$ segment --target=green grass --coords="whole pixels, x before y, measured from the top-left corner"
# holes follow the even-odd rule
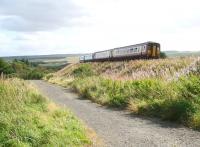
[[[95,77],[88,77],[75,79],[71,84],[74,89],[84,97],[88,98],[95,102],[99,103],[103,105],[107,105],[117,107],[126,108],[136,114],[144,115],[149,116],[158,117],[164,120],[176,121],[177,122],[193,128],[200,129],[200,116],[197,115],[200,114],[200,76],[190,76],[182,79],[176,82],[170,82],[160,81],[155,79],[151,79],[136,81],[129,81],[125,82],[119,81],[115,81],[94,76]]]
[[[85,128],[83,126],[71,112],[60,108],[53,103],[48,101],[47,99],[42,96],[30,85],[21,80],[15,79],[10,79],[6,80],[0,80],[0,142],[0,146],[19,146],[23,147],[34,146],[81,146],[91,145],[91,141],[87,137]]]
[[[92,69],[90,64],[81,64],[78,68],[74,69],[72,73],[74,75],[72,76],[79,77],[80,78],[94,75],[94,71]]]
[[[176,122],[192,128],[200,130],[200,74],[199,70],[200,64],[196,63],[197,71],[192,71],[188,74],[184,74],[177,80],[167,80],[167,76],[173,79],[173,73],[177,72],[189,66],[196,58],[189,58],[172,59],[174,60],[167,59],[146,61],[140,60],[142,61],[117,62],[89,63],[73,65],[64,69],[57,73],[48,77],[48,81],[67,87],[71,87],[84,97],[90,99],[95,102],[104,105],[126,109],[135,114],[161,118],[162,119]],[[116,74],[128,73],[131,72],[138,72],[142,75],[136,75],[139,77],[134,80],[124,80],[117,77]],[[158,73],[153,76],[145,76],[145,73]],[[172,74],[166,74],[162,71],[167,71]],[[111,78],[113,74],[118,78]],[[159,75],[165,75],[162,77]]]

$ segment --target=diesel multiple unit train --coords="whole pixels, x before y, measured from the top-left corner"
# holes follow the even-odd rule
[[[156,59],[160,57],[160,44],[155,42],[144,42],[146,43],[137,44],[128,46],[120,47],[108,50],[101,51],[90,54],[85,55],[80,57],[80,62],[84,62],[109,61],[118,61],[122,60],[141,59]]]

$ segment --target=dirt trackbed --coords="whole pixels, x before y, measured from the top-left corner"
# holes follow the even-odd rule
[[[131,115],[130,113],[126,111],[116,110],[110,109],[91,102],[88,100],[82,99],[77,95],[73,93],[68,89],[65,89],[59,86],[53,85],[43,81],[32,81],[44,95],[48,96],[52,100],[57,103],[71,109],[77,116],[81,119],[90,127],[95,130],[99,137],[103,139],[105,143],[108,147],[125,147],[158,146],[166,147],[177,146],[200,146],[200,132],[194,131],[178,125],[167,122],[163,122],[157,119],[145,118]]]

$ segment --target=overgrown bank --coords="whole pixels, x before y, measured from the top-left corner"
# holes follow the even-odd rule
[[[85,129],[80,122],[76,119],[72,113],[67,110],[62,109],[58,107],[53,103],[49,102],[47,99],[42,96],[30,85],[21,80],[17,79],[10,79],[6,80],[0,80],[0,142],[0,146],[63,146],[83,146],[90,145],[91,141],[87,138],[86,134]]]
[[[101,104],[106,105],[125,108],[131,111],[136,114],[158,117],[166,120],[175,121],[183,124],[190,127],[200,130],[200,75],[199,64],[197,65],[197,69],[195,72],[191,71],[190,73],[176,81],[169,81],[164,77],[159,78],[159,71],[156,77],[145,77],[135,80],[117,80],[109,79],[108,76],[104,76],[104,72],[95,72],[98,70],[94,70],[94,64],[102,64],[100,63],[91,63],[87,64],[75,65],[67,69],[66,67],[65,72],[62,77],[59,73],[46,77],[50,82],[60,84],[63,86],[69,86],[75,89],[79,94],[96,102]],[[159,67],[164,64],[163,60],[160,60],[160,64],[156,63]],[[144,66],[137,62],[134,66],[140,65],[143,70]],[[181,66],[177,65],[174,67],[186,67],[185,62],[182,62],[185,64]],[[142,61],[145,62],[153,62],[151,61]],[[178,72],[177,68],[174,72]],[[153,68],[157,69],[156,67]]]
[[[177,82],[172,82],[168,83],[163,81],[155,80],[146,80],[126,82],[119,81],[115,81],[94,76],[80,79],[76,79],[70,84],[74,89],[83,96],[89,98],[94,101],[101,104],[111,106],[127,108],[136,114],[159,117],[165,120],[177,121],[178,122],[193,128],[200,129],[200,76],[192,76],[185,78],[183,78]]]

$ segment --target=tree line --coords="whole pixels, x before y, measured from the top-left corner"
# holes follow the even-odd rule
[[[44,74],[48,72],[46,68],[40,67],[35,64],[28,61],[28,59],[14,59],[13,61],[9,62],[7,62],[1,58],[0,59],[0,74],[3,74],[9,77],[16,77],[24,79],[41,79],[44,75]]]

